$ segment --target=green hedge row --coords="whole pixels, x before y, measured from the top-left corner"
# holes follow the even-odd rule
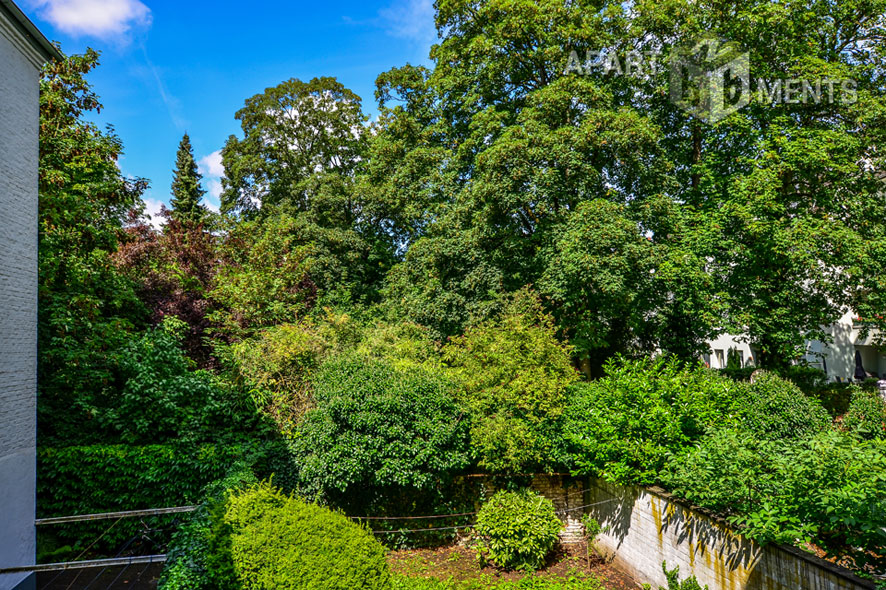
[[[201,499],[203,487],[223,477],[235,462],[256,454],[255,449],[244,445],[219,446],[207,445],[185,448],[172,445],[131,446],[127,445],[94,445],[62,448],[39,448],[38,453],[37,509],[38,518],[195,504]],[[41,558],[56,560],[82,551],[114,522],[112,520],[39,527],[39,551]],[[90,549],[90,555],[113,555],[130,539],[142,529],[139,519],[123,519]],[[167,528],[179,517],[172,515],[145,519],[150,528]],[[165,532],[154,532],[150,539],[160,542],[165,538]],[[133,543],[146,543],[150,541],[138,539]]]

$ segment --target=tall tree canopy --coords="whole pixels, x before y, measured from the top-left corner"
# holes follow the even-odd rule
[[[292,232],[292,239],[310,248],[312,259],[310,276],[320,292],[334,299],[360,302],[374,299],[378,287],[393,259],[394,237],[380,221],[357,188],[357,170],[363,156],[367,136],[360,98],[333,78],[316,78],[308,82],[291,79],[248,99],[236,116],[241,121],[244,137],[230,136],[221,153],[226,176],[223,180],[222,211],[260,220],[279,215],[287,215],[286,231]]]
[[[404,260],[388,277],[387,293],[406,316],[427,324],[446,337],[493,309],[496,298],[530,283],[537,286],[578,354],[596,364],[613,352],[651,352],[659,347],[687,358],[697,357],[708,337],[723,331],[747,335],[765,366],[784,365],[801,354],[806,338],[827,338],[822,328],[839,318],[848,306],[869,307],[882,283],[884,223],[880,180],[884,123],[883,1],[839,3],[772,3],[767,0],[723,4],[677,0],[634,3],[445,0],[437,4],[437,25],[442,41],[432,49],[433,69],[423,70],[409,66],[383,74],[377,82],[382,115],[368,151],[369,198],[384,201],[391,223],[410,245]],[[751,88],[794,80],[836,80],[834,100],[765,101],[755,92],[749,105],[714,123],[697,120],[670,100],[669,59],[706,37],[733,41],[750,55]],[[571,50],[581,57],[604,48],[615,67],[568,68]],[[626,61],[655,53],[662,67],[643,66],[628,74]]]
[[[271,205],[284,205],[303,212],[313,208],[312,192],[307,184],[312,177],[326,173],[350,174],[359,160],[364,138],[364,116],[361,109],[361,99],[333,78],[324,77],[305,82],[293,78],[248,99],[244,107],[235,114],[241,122],[244,136],[241,140],[232,135],[227,141],[221,153],[226,175],[223,181],[222,212],[250,213]]]

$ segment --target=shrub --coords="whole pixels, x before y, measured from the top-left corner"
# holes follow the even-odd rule
[[[243,462],[237,462],[225,477],[209,485],[201,505],[172,537],[167,553],[167,559],[158,586],[159,590],[238,590],[240,585],[237,579],[230,550],[231,527],[224,519],[227,496],[232,491],[257,482],[253,473]]]
[[[491,471],[512,473],[537,468],[551,468],[556,455],[556,438],[549,435],[550,425],[558,422],[564,410],[566,388],[578,378],[570,360],[570,348],[557,340],[552,318],[542,312],[540,304],[534,296],[525,291],[517,295],[508,305],[501,319],[469,328],[463,336],[452,339],[443,352],[445,362],[453,369],[461,385],[461,396],[472,413],[471,441],[473,453],[481,466]]]
[[[823,386],[804,391],[809,397],[818,400],[827,411],[832,418],[845,414],[848,410],[853,393],[857,389],[856,385],[845,383],[830,383]]]
[[[350,521],[342,515],[287,495],[265,483],[235,493],[229,498],[224,518],[231,528],[230,550],[237,576],[244,590],[318,590],[389,589],[391,585],[384,547],[366,529]]]
[[[293,442],[293,449],[301,467],[301,477],[306,490],[342,501],[350,497],[365,501],[381,489],[430,490],[469,464],[467,418],[453,398],[453,385],[440,375],[417,367],[411,370],[394,368],[387,361],[351,356],[331,361],[324,365],[314,381],[316,408],[308,412]]]
[[[304,322],[297,325],[280,325],[261,331],[258,336],[233,345],[230,350],[239,380],[252,391],[257,403],[274,421],[281,433],[288,437],[292,434],[300,418],[310,407],[312,401],[310,378],[320,365],[327,345],[311,326]]]
[[[679,577],[679,566],[675,566],[674,569],[669,571],[667,568],[666,562],[662,562],[662,569],[666,578],[668,586],[667,588],[660,587],[659,590],[708,590],[708,586],[706,584],[703,588],[694,576],[691,576],[681,581]]]
[[[781,371],[781,377],[793,383],[803,392],[813,391],[826,385],[828,381],[827,375],[822,369],[801,363],[794,365],[790,365]]]
[[[606,364],[606,377],[593,382],[577,384],[571,388],[564,430],[571,447],[573,466],[582,474],[601,475],[613,481],[648,483],[655,482],[669,455],[685,453],[708,429],[736,421],[735,400],[742,386],[700,366],[692,367],[684,366],[675,359],[661,358],[654,360],[627,361],[615,358]]]
[[[797,438],[813,434],[827,428],[831,421],[827,412],[818,401],[804,395],[796,385],[769,372],[762,372],[757,376],[752,384],[742,384],[742,388],[737,392],[737,399],[740,415],[740,422],[743,428],[761,436],[774,439]]]
[[[764,499],[778,492],[775,472],[771,462],[762,458],[775,455],[778,451],[777,442],[729,427],[715,431],[702,439],[695,448],[683,455],[673,455],[662,475],[662,480],[674,493],[702,506],[726,515],[735,514],[748,514],[759,508]]]
[[[886,440],[865,441],[853,434],[827,430],[803,439],[766,440],[755,433],[725,430],[705,438],[697,448],[684,457],[674,457],[665,480],[677,494],[697,504],[732,515],[731,520],[743,527],[744,534],[761,542],[774,541],[792,543],[798,540],[813,540],[825,547],[880,547],[883,541],[882,525],[886,517]]]
[[[858,388],[854,388],[848,410],[843,421],[844,428],[858,432],[863,438],[886,438],[886,401],[879,395],[879,391],[866,390]]]
[[[759,369],[751,364],[751,366],[741,367],[730,366],[727,364],[726,368],[717,369],[718,373],[735,381],[744,382],[748,381],[753,373]],[[730,350],[730,355],[731,357],[732,350]]]
[[[498,492],[486,502],[478,513],[474,533],[479,559],[490,561],[496,565],[505,569],[535,570],[540,568],[557,542],[562,524],[556,515],[552,502],[528,490],[517,492],[504,490]]]

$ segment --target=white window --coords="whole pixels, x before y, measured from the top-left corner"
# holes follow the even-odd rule
[[[715,357],[717,366],[714,368],[725,368],[724,351],[721,349],[714,349]]]

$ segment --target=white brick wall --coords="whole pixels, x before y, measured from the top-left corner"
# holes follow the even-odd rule
[[[702,585],[707,585],[712,590],[871,590],[874,585],[853,575],[848,571],[791,547],[772,545],[762,547],[734,533],[720,520],[676,501],[661,490],[609,484],[600,480],[592,480],[588,482],[589,502],[598,504],[589,508],[590,512],[608,531],[601,535],[597,543],[598,549],[614,557],[614,565],[640,582],[651,583],[653,587],[666,584],[661,565],[666,560],[669,569],[679,566],[682,579],[693,574]]]
[[[39,71],[33,60],[33,49],[29,49],[10,22],[0,12],[0,499],[0,568],[35,563],[35,490],[37,319],[37,187],[39,92]],[[24,575],[0,576],[0,590],[15,587]]]

